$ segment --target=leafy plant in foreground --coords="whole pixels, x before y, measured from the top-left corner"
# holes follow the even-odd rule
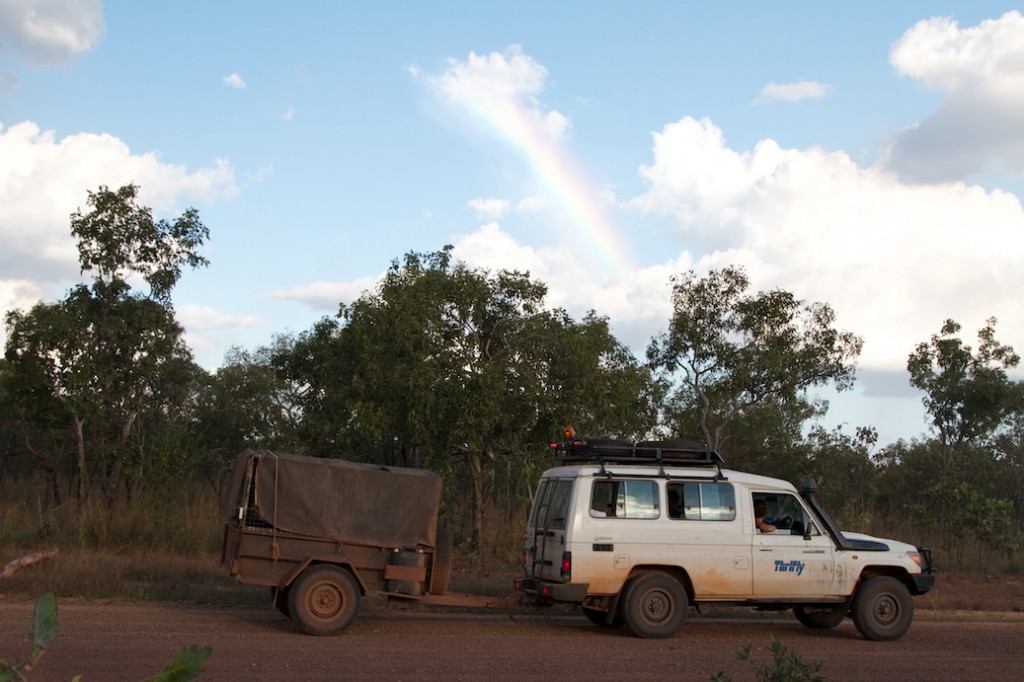
[[[53,593],[47,593],[38,599],[34,609],[34,614],[30,640],[32,644],[32,652],[27,661],[16,664],[11,664],[0,658],[0,682],[24,682],[29,679],[28,675],[35,671],[46,650],[47,645],[57,636],[57,625],[56,600]],[[174,661],[155,676],[149,678],[144,682],[184,682],[198,677],[203,671],[202,665],[213,651],[210,647],[199,648],[196,644],[179,651]],[[72,682],[80,682],[81,676],[77,675],[72,678]]]
[[[747,643],[737,655],[738,659],[751,662],[759,682],[824,682],[825,677],[820,674],[821,662],[807,663],[802,660],[800,656],[781,643],[778,639],[773,636],[770,639],[769,649],[772,653],[772,661],[758,665],[750,660],[751,644]],[[710,678],[712,682],[732,682],[732,678],[724,672],[720,672]]]

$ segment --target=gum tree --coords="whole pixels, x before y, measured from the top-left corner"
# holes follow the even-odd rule
[[[668,412],[696,415],[696,426],[709,448],[718,449],[729,439],[729,428],[742,416],[748,420],[763,405],[807,405],[807,390],[832,383],[839,391],[852,387],[855,377],[855,366],[863,341],[851,332],[835,329],[835,314],[828,304],[803,302],[790,293],[780,289],[751,293],[749,279],[741,267],[727,267],[700,277],[693,271],[673,280],[673,312],[668,331],[652,340],[647,350],[648,362],[670,386]],[[681,435],[693,434],[693,427],[675,422],[671,429]]]
[[[182,327],[176,322],[170,296],[185,267],[204,267],[208,262],[197,252],[209,233],[192,208],[172,222],[154,219],[151,209],[137,204],[138,186],[127,185],[113,191],[104,186],[88,194],[89,211],[71,214],[71,233],[77,240],[81,273],[93,281],[73,287],[64,299],[54,303],[41,302],[27,312],[13,311],[7,315],[9,381],[25,399],[25,419],[38,421],[58,407],[75,440],[79,499],[85,496],[93,473],[103,477],[108,504],[113,502],[123,481],[123,471],[141,412],[145,409],[161,409],[155,396],[172,394],[163,380],[192,357],[182,339]],[[148,291],[138,291],[128,282],[137,276],[149,285]]]
[[[647,374],[609,334],[606,322],[592,315],[577,323],[562,311],[543,308],[546,287],[520,272],[490,273],[450,261],[450,247],[432,254],[408,254],[402,262],[395,261],[378,288],[341,309],[339,320],[323,320],[299,341],[287,364],[289,378],[306,388],[303,405],[304,431],[328,453],[335,446],[382,444],[404,454],[403,463],[414,463],[417,452],[425,464],[466,477],[470,489],[472,546],[480,547],[486,494],[502,464],[521,466],[530,450],[550,442],[564,421],[580,417],[576,428],[630,431],[653,415],[642,407]]]
[[[1017,406],[1020,387],[1008,377],[1007,370],[1017,366],[1021,360],[1012,347],[995,340],[996,318],[989,318],[978,334],[977,352],[959,338],[961,326],[952,319],[946,320],[938,334],[933,334],[929,341],[919,343],[908,359],[907,368],[911,376],[911,384],[925,393],[923,401],[942,448],[942,474],[944,479],[949,475],[952,462],[958,450],[967,444],[976,443],[991,436]]]

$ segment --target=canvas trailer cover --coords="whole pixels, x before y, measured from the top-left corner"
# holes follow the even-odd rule
[[[395,548],[436,547],[436,526],[442,490],[442,478],[426,470],[386,466],[258,450],[248,449],[237,455],[230,479],[221,500],[221,515],[227,519],[238,515],[242,493],[249,482],[249,513],[255,512],[259,520],[280,531],[359,544]]]

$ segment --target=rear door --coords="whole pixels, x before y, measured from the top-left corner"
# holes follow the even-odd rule
[[[570,516],[570,506],[575,478],[544,478],[541,483],[530,514],[525,541],[527,572],[531,577],[557,582],[561,582],[561,565],[562,555],[566,545],[566,530]]]

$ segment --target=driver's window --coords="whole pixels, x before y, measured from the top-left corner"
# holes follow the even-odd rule
[[[804,535],[806,530],[810,529],[811,536],[821,534],[803,505],[795,495],[782,493],[753,493],[753,501],[755,520],[755,528],[762,533]]]

